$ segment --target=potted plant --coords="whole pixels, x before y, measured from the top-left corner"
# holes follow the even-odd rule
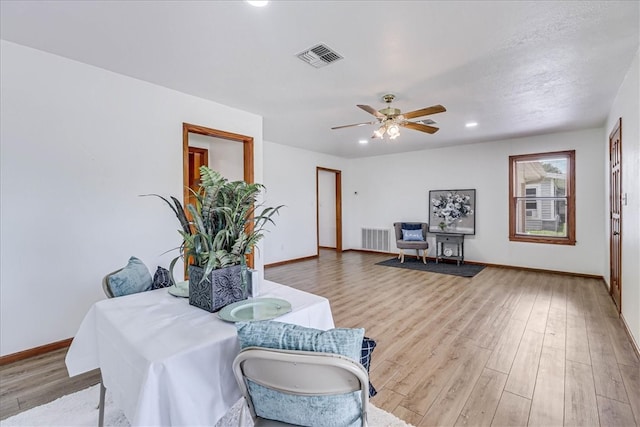
[[[171,197],[172,202],[161,196],[157,195],[169,205],[176,215],[181,225],[179,232],[183,239],[178,256],[171,261],[170,269],[173,278],[173,269],[178,259],[183,259],[188,268],[189,282],[189,303],[212,313],[229,304],[247,298],[247,290],[246,255],[251,253],[254,247],[264,235],[264,226],[269,222],[273,223],[272,217],[283,206],[267,207],[257,204],[257,197],[264,188],[262,184],[255,183],[249,184],[243,181],[229,181],[218,172],[206,166],[200,167],[201,183],[197,192],[193,192],[195,204],[190,203],[184,208],[178,199]],[[262,208],[261,212],[257,214],[257,208]]]

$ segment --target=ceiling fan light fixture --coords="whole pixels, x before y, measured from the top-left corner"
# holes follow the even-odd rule
[[[447,111],[445,107],[439,104],[408,112],[402,113],[400,109],[392,108],[390,105],[396,96],[392,94],[383,95],[383,99],[388,107],[378,110],[366,104],[357,104],[356,106],[375,117],[377,121],[332,127],[332,130],[372,124],[377,124],[378,128],[373,131],[371,139],[384,138],[385,134],[389,136],[389,139],[393,140],[400,136],[400,127],[402,127],[430,134],[436,133],[440,128],[430,125],[435,124],[435,121],[428,119],[422,119],[418,121],[410,121],[416,118]]]
[[[394,123],[387,128],[387,134],[389,135],[390,139],[394,139],[398,137],[400,134],[400,130],[398,125]]]

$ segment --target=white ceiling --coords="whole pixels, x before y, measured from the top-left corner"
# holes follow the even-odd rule
[[[1,1],[0,12],[2,38],[264,116],[264,140],[346,157],[362,157],[592,127],[603,125],[614,97],[639,46],[639,1],[273,1],[265,8],[255,8],[241,1]],[[362,146],[357,140],[370,138],[374,125],[330,131],[332,126],[370,121],[374,118],[355,106],[360,103],[383,109],[382,94],[396,93],[395,107],[405,112],[437,104],[445,105],[447,112],[430,116],[441,129],[433,135],[405,129],[396,141],[376,140]],[[322,41],[345,58],[318,70],[297,59],[296,54]],[[479,122],[477,128],[464,128],[467,121]]]

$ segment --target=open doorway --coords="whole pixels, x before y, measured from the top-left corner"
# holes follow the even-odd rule
[[[196,187],[200,180],[199,171],[193,169],[202,165],[207,165],[221,173],[226,178],[232,180],[243,180],[248,183],[254,183],[254,144],[253,137],[238,134],[187,123],[183,123],[183,176],[184,194],[183,201],[185,205],[189,202],[191,194],[189,189],[190,184]],[[254,265],[254,254],[250,253],[247,258],[247,264],[251,269]]]
[[[341,183],[341,171],[322,167],[316,167],[316,208],[317,230],[317,255],[320,255],[320,249],[333,249],[338,253],[342,252],[342,206]]]

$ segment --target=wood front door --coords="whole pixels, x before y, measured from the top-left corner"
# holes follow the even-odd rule
[[[619,313],[621,310],[621,289],[622,239],[621,230],[622,214],[621,210],[622,204],[621,177],[621,118],[620,118],[610,135],[609,139],[610,161],[610,293],[616,305]]]

